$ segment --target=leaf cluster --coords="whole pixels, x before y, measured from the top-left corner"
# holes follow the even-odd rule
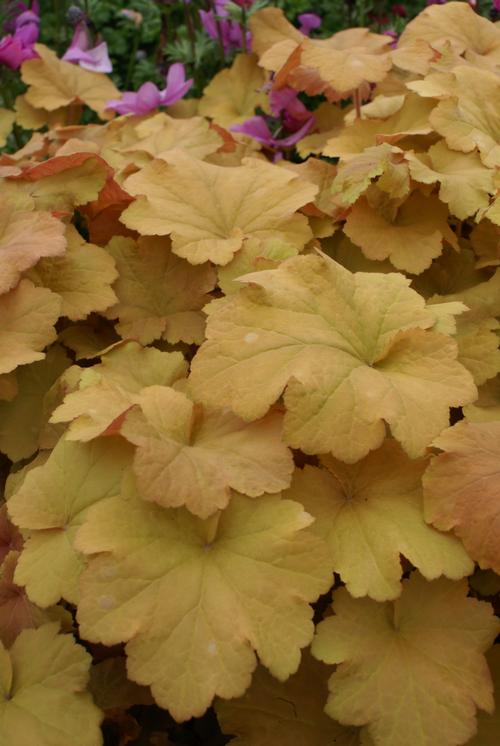
[[[241,56],[212,79],[200,97],[145,116],[111,117],[105,102],[118,94],[109,78],[62,62],[45,46],[21,68],[27,91],[16,103],[15,121],[34,132],[26,145],[0,161],[0,447],[5,488],[0,515],[0,742],[42,746],[101,746],[104,733],[115,733],[119,742],[164,744],[198,736],[216,714],[222,731],[237,744],[397,746],[494,746],[498,733],[498,592],[500,588],[500,351],[499,102],[500,30],[461,2],[429,7],[409,24],[395,50],[386,37],[355,27],[322,40],[302,36],[275,7],[252,15],[255,54]],[[271,95],[284,89],[316,101],[314,128],[296,144],[301,163],[284,157],[231,127],[271,108]],[[82,102],[101,120],[94,125],[78,123]],[[14,122],[7,111],[0,123],[6,135]]]

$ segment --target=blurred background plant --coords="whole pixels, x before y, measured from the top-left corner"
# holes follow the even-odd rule
[[[32,46],[37,40],[54,50],[59,56],[87,68],[107,72],[120,91],[136,91],[146,83],[163,89],[169,68],[176,62],[184,66],[186,79],[193,80],[186,97],[199,97],[208,83],[221,68],[230,65],[237,53],[251,49],[251,39],[247,27],[249,16],[268,4],[282,8],[288,18],[306,33],[319,37],[327,37],[342,29],[364,25],[379,33],[386,33],[396,39],[407,23],[427,5],[447,0],[408,0],[399,3],[392,0],[19,0],[7,0],[0,4],[0,107],[13,109],[16,97],[26,89],[19,75],[19,68],[24,60],[36,55]],[[499,14],[500,0],[463,0],[473,6],[477,12],[496,20]],[[7,144],[7,150],[23,143],[21,133],[16,129]]]
[[[235,54],[251,44],[246,33],[235,33],[236,27],[245,28],[249,15],[266,5],[274,5],[282,8],[289,19],[300,26],[299,15],[312,12],[321,18],[321,26],[311,32],[318,36],[328,36],[344,28],[355,26],[368,26],[379,32],[401,33],[406,23],[425,7],[427,0],[408,0],[400,4],[387,0],[268,0],[138,0],[40,0],[40,41],[53,49],[62,56],[69,46],[76,26],[84,20],[93,39],[106,41],[113,68],[111,76],[120,90],[138,89],[146,80],[161,85],[171,62],[182,62],[186,67],[186,75],[195,79],[189,95],[197,96],[217,71],[230,63]],[[11,32],[15,18],[23,8],[29,8],[33,3],[8,0],[0,8],[0,20],[5,34]],[[478,12],[488,16],[495,12],[496,0],[477,0],[474,4]]]

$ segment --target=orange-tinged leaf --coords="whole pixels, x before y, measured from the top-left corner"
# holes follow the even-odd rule
[[[99,148],[96,143],[88,140],[81,140],[75,137],[76,138],[70,138],[64,142],[62,146],[58,148],[55,154],[58,156],[62,156],[73,155],[77,153],[87,152],[95,154],[99,154]]]
[[[218,721],[224,733],[236,736],[233,742],[236,746],[261,746],[266,743],[275,746],[323,746],[327,744],[338,746],[370,746],[362,738],[362,733],[359,728],[342,726],[327,716],[323,710],[327,694],[328,669],[305,652],[298,672],[284,682],[277,681],[262,666],[256,670],[250,687],[244,695],[238,699],[226,701],[218,700],[215,705]]]
[[[0,206],[0,294],[8,291],[16,285],[23,271],[36,264],[41,257],[61,255],[65,251],[66,245],[64,234],[64,225],[48,212],[36,212],[16,211],[8,205]]]
[[[457,249],[456,239],[447,222],[448,210],[435,196],[426,197],[416,190],[404,203],[397,202],[387,205],[385,196],[380,199],[381,205],[371,205],[369,199],[361,198],[353,207],[344,226],[344,231],[354,244],[358,245],[369,259],[383,260],[388,258],[397,269],[404,270],[413,274],[419,274],[430,266],[433,259],[441,254],[444,239]]]
[[[95,358],[99,357],[109,348],[116,343],[120,341],[111,324],[103,322],[100,318],[95,326],[90,322],[74,324],[65,328],[59,335],[58,340],[75,353],[75,360]]]
[[[424,273],[414,278],[411,286],[424,297],[429,298],[435,295],[439,296],[439,301],[457,300],[462,302],[469,307],[468,303],[462,297],[463,292],[479,283],[482,284],[486,274],[476,268],[476,259],[473,252],[462,245],[459,252],[448,246],[444,248],[443,252]]]
[[[26,100],[31,106],[51,111],[67,106],[75,102],[85,104],[95,111],[101,118],[110,118],[110,113],[105,111],[108,100],[119,98],[119,92],[111,80],[107,75],[86,70],[77,65],[60,60],[54,52],[42,44],[36,44],[35,48],[38,54],[38,58],[25,61],[21,68],[21,76],[28,89],[25,95]]]
[[[8,516],[6,504],[4,502],[0,507],[0,565],[10,552],[20,550],[23,544],[23,540],[19,531],[10,520]]]
[[[59,601],[61,597],[73,604],[78,601],[78,581],[85,562],[73,547],[74,537],[90,506],[107,497],[119,494],[124,469],[131,462],[132,450],[127,443],[117,439],[101,440],[89,444],[71,443],[61,438],[44,464],[29,471],[20,487],[8,500],[9,515],[14,524],[21,528],[27,537],[15,572],[15,582],[25,587],[29,598],[41,607],[45,608]]]
[[[456,338],[459,352],[458,359],[472,373],[475,383],[479,386],[500,373],[500,354],[498,332],[500,328],[500,322],[496,319],[472,311],[461,316],[457,321],[457,329]]]
[[[109,173],[109,167],[102,158],[93,153],[86,152],[63,156],[56,156],[26,169],[20,174],[7,179],[2,183],[2,189],[7,200],[21,210],[46,210],[64,212],[73,210],[75,206],[84,204],[96,199]]]
[[[117,331],[123,338],[134,339],[145,345],[162,338],[173,344],[180,341],[199,344],[203,341],[205,321],[201,308],[210,300],[209,292],[215,287],[216,279],[214,270],[208,263],[196,267],[172,253],[169,238],[140,238],[137,243],[131,239],[115,236],[107,246],[107,250],[116,263],[118,278],[113,286],[118,302],[105,313],[110,318],[118,318]]]
[[[50,413],[48,406],[48,392],[57,379],[70,364],[70,361],[61,347],[55,345],[48,350],[44,359],[31,364],[22,366],[16,371],[17,387],[16,395],[9,401],[0,401],[0,450],[8,456],[14,462],[32,456],[40,446],[40,437],[44,428],[47,424]]]
[[[352,108],[346,113],[345,118],[346,124],[353,124],[359,118],[366,119],[386,119],[400,111],[406,100],[406,96],[403,92],[396,95],[387,95],[381,94],[377,95],[370,101],[360,106],[360,117],[357,116],[356,108]]]
[[[19,743],[25,746],[67,746],[69,742],[74,746],[102,746],[102,737],[100,726],[102,716],[86,689],[91,658],[82,646],[76,644],[72,636],[58,634],[58,623],[49,623],[35,630],[24,630],[8,651],[0,644],[0,742],[7,744]]]
[[[478,715],[478,727],[477,734],[468,742],[469,746],[496,746],[498,741],[498,734],[500,731],[500,645],[495,645],[486,655],[487,660],[493,680],[495,693],[495,703],[496,705],[494,714],[488,714],[481,711]]]
[[[500,421],[500,375],[489,380],[479,388],[479,395],[475,402],[464,407],[464,414],[467,420],[471,422],[479,422]]]
[[[167,107],[166,108],[168,115],[174,118],[185,119],[193,117],[198,114],[199,98],[184,98]]]
[[[27,275],[36,284],[48,288],[62,298],[61,314],[74,321],[85,319],[91,312],[103,312],[116,302],[116,296],[111,286],[118,276],[114,261],[105,249],[85,241],[80,235],[74,226],[70,224],[66,227],[67,249],[63,256],[43,259]]]
[[[171,235],[173,252],[196,265],[209,260],[222,265],[227,264],[242,244],[245,237],[279,237],[288,230],[288,224],[295,211],[312,200],[318,188],[302,181],[290,171],[253,159],[245,159],[242,166],[227,168],[198,161],[179,151],[166,162],[156,161],[127,179],[125,186],[131,193],[140,196],[122,215],[121,219],[127,227],[146,235]],[[304,246],[300,235],[300,247]]]
[[[6,144],[8,135],[10,134],[16,118],[16,113],[8,109],[0,108],[0,147],[2,147]]]
[[[312,520],[299,504],[266,495],[256,500],[235,495],[227,509],[204,522],[184,509],[166,509],[150,504],[136,496],[132,482],[127,492],[95,506],[78,535],[77,547],[87,554],[97,554],[82,577],[79,620],[82,637],[108,645],[127,640],[127,668],[130,679],[151,686],[155,700],[179,721],[204,713],[215,695],[225,698],[241,696],[248,687],[256,664],[255,652],[274,676],[283,680],[298,669],[301,648],[307,645],[313,634],[311,602],[331,584],[331,570],[324,544],[305,529]]]
[[[10,402],[16,395],[18,390],[16,377],[14,373],[0,374],[0,402]]]
[[[368,147],[386,142],[391,144],[400,143],[400,147],[403,147],[405,138],[427,135],[432,132],[432,126],[429,121],[429,116],[436,105],[435,101],[428,99],[423,99],[413,94],[408,94],[402,107],[395,113],[385,119],[358,119],[328,140],[322,152],[325,156],[348,158],[363,152]]]
[[[330,694],[326,709],[330,716],[346,724],[366,725],[375,743],[385,746],[435,746],[455,746],[466,742],[476,731],[476,707],[492,713],[493,705],[491,677],[483,654],[492,643],[500,628],[489,604],[467,597],[468,583],[440,579],[428,583],[415,572],[409,580],[404,580],[402,597],[392,603],[378,604],[370,599],[352,599],[344,588],[334,594],[333,605],[336,614],[320,623],[312,648],[313,656],[337,667],[330,680]]]
[[[29,280],[23,279],[15,288],[0,297],[0,317],[2,321],[0,328],[0,373],[7,373],[22,365],[44,359],[45,355],[42,351],[46,346],[55,340],[56,336],[54,325],[59,317],[61,302],[59,297],[48,289],[35,287]]]
[[[407,25],[398,42],[398,48],[404,49],[418,41],[427,41],[432,48],[441,52],[446,52],[449,44],[457,55],[465,53],[466,59],[469,53],[490,58],[493,63],[500,64],[500,29],[472,9],[467,3],[453,2],[442,5],[433,5],[425,9],[412,21]]]
[[[126,710],[135,705],[149,705],[154,703],[149,690],[136,684],[127,678],[126,663],[125,657],[120,656],[105,659],[92,666],[90,673],[89,689],[96,704],[104,711],[121,710]]]
[[[199,106],[199,113],[214,120],[218,124],[226,127],[243,122],[254,114],[257,106],[264,110],[268,110],[268,97],[263,89],[266,81],[266,76],[263,70],[259,67],[255,55],[237,55],[230,68],[224,69],[215,75],[204,90]]]
[[[226,296],[241,289],[240,277],[249,272],[276,267],[280,262],[298,254],[298,249],[291,243],[282,239],[268,239],[260,240],[256,238],[249,238],[244,241],[242,247],[235,255],[234,259],[226,265],[218,268],[218,285]],[[304,240],[306,242],[310,229],[306,222],[302,225],[293,221],[293,226],[298,233],[303,227],[305,233]]]
[[[252,497],[279,491],[289,486],[293,469],[292,454],[281,441],[282,415],[276,412],[269,413],[265,418],[253,423],[246,423],[229,412],[204,412],[183,393],[164,386],[149,386],[137,396],[137,406],[129,410],[119,432],[137,447],[134,459],[134,470],[141,497],[167,507],[178,507],[184,505],[193,513],[203,518],[227,506],[233,489]]]
[[[425,519],[441,530],[453,530],[462,540],[469,554],[483,568],[491,568],[500,575],[500,480],[498,472],[500,453],[500,421],[485,422],[460,422],[444,432],[434,441],[434,445],[444,451],[431,462],[424,477]]]
[[[50,452],[46,450],[41,451],[24,465],[16,469],[12,469],[5,483],[4,493],[4,497],[6,501],[19,489],[28,473],[36,467],[44,464],[50,455]]]
[[[460,154],[449,149],[443,140],[429,148],[428,154],[423,154],[409,159],[410,172],[413,179],[428,184],[440,182],[439,198],[449,206],[450,212],[462,220],[474,215],[489,204],[489,195],[494,193],[494,171],[485,167],[477,153]]]
[[[252,44],[253,48],[258,55],[262,56],[265,52],[278,43],[290,41],[298,44],[304,39],[304,35],[297,30],[286,18],[282,9],[271,7],[263,9],[252,15],[249,21],[249,26],[252,32]]]
[[[22,630],[37,628],[48,622],[57,621],[64,623],[66,628],[71,629],[72,617],[67,611],[60,607],[52,607],[46,610],[38,607],[29,600],[24,589],[17,585],[13,579],[19,552],[11,551],[4,560],[0,570],[0,640],[6,647],[10,647]]]
[[[336,166],[318,158],[310,157],[305,162],[299,164],[288,161],[280,161],[281,166],[288,169],[297,174],[306,182],[310,182],[318,186],[319,192],[315,197],[314,202],[302,208],[302,212],[313,217],[322,219],[326,216],[330,216],[335,220],[339,212],[344,212],[344,207],[336,195],[332,193],[332,186],[338,171]],[[335,230],[332,221],[326,221],[332,226],[328,236]]]
[[[484,219],[472,229],[470,236],[471,245],[478,258],[477,266],[480,268],[500,265],[500,227],[486,219]]]
[[[410,561],[429,581],[443,575],[455,580],[473,572],[474,565],[455,536],[440,533],[426,524],[424,519],[421,478],[427,464],[425,459],[411,461],[395,441],[386,440],[382,447],[354,465],[347,465],[328,456],[320,458],[325,469],[309,466],[295,472],[291,488],[286,493],[287,498],[300,502],[316,518],[311,530],[329,543],[334,570],[339,573],[350,594],[355,597],[367,595],[379,602],[396,598],[402,593],[400,554]]]
[[[408,167],[401,150],[387,143],[383,143],[379,145],[366,148],[364,152],[340,164],[332,186],[332,191],[337,194],[344,205],[351,205],[366,191],[374,179],[378,178],[377,184],[378,188],[388,192],[392,198],[402,198],[407,196],[410,190]]]
[[[132,199],[114,179],[109,173],[105,183],[96,199],[91,201],[82,207],[82,213],[87,217],[89,232],[93,226],[91,221],[112,208],[119,208],[123,209],[134,200]]]
[[[433,300],[437,300],[452,301],[457,300],[463,302],[468,308],[479,316],[500,316],[500,269],[497,269],[493,275],[487,280],[482,282],[476,277],[476,284],[470,284],[470,277],[468,278],[466,287],[448,295],[444,295],[439,298],[437,296]]]
[[[314,112],[318,132],[307,136],[298,142],[296,146],[297,151],[302,158],[306,158],[311,153],[318,154],[322,152],[328,140],[341,132],[344,124],[344,120],[345,110],[340,107],[328,102],[322,102]]]
[[[484,164],[491,168],[500,166],[500,144],[498,140],[498,133],[500,126],[500,81],[497,75],[492,72],[462,65],[456,68],[453,72],[457,82],[456,96],[440,101],[430,116],[430,122],[436,131],[445,138],[447,144],[451,149],[469,153],[477,149]]]
[[[194,157],[202,159],[218,150],[223,144],[222,138],[209,124],[203,117],[194,117],[187,119],[175,119],[161,112],[139,122],[134,128],[136,138],[119,149],[123,154],[129,154],[133,162],[135,153],[140,154],[144,153],[153,158],[168,159],[168,155],[172,149],[179,148],[189,153]]]
[[[65,123],[67,116],[67,112],[64,107],[58,108],[53,111],[48,110],[39,106],[35,107],[28,103],[24,94],[17,97],[15,102],[16,118],[16,123],[22,127],[29,130],[37,130],[47,126],[51,127],[56,127]]]
[[[291,82],[294,88],[306,82],[309,70],[315,71],[323,82],[338,93],[347,96],[366,82],[372,83],[382,81],[392,66],[389,50],[389,39],[381,35],[372,33],[366,28],[352,28],[340,31],[328,39],[304,39],[301,45],[301,51],[299,60],[300,68],[294,71]],[[299,72],[304,67],[304,73]]]
[[[187,364],[180,352],[162,352],[156,349],[143,347],[133,340],[115,346],[103,355],[101,363],[90,368],[82,370],[78,390],[68,394],[52,415],[50,421],[54,423],[71,422],[66,439],[88,441],[106,432],[135,402],[137,396],[144,387],[155,385],[171,385],[187,373]]]
[[[408,287],[409,281],[398,274],[360,273],[352,274],[327,257],[310,255],[288,259],[276,269],[254,273],[240,278],[251,285],[234,295],[213,302],[208,307],[207,339],[193,360],[190,382],[194,398],[215,407],[229,406],[239,416],[247,420],[259,419],[285,390],[285,442],[310,454],[332,451],[340,459],[353,463],[383,442],[386,420],[394,435],[413,458],[421,455],[434,437],[448,425],[449,407],[472,401],[477,393],[470,374],[456,361],[457,349],[452,338],[426,330],[436,322],[422,298]]]

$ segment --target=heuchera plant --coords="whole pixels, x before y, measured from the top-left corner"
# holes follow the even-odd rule
[[[397,40],[354,27],[322,40],[301,32],[276,7],[256,11],[249,20],[253,49],[214,77],[199,100],[177,101],[189,87],[181,69],[171,66],[163,92],[153,85],[122,96],[105,74],[81,65],[94,49],[77,36],[69,62],[40,44],[20,68],[26,90],[12,111],[0,110],[0,134],[5,138],[14,124],[34,131],[24,148],[0,158],[0,465],[5,482],[0,528],[0,744],[46,746],[101,746],[105,718],[125,745],[141,733],[137,706],[163,708],[171,719],[151,743],[175,743],[176,724],[215,711],[222,732],[241,745],[495,746],[499,732],[500,662],[498,596],[500,589],[500,201],[500,28],[460,2],[429,5]]]

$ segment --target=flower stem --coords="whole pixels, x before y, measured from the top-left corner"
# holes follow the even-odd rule
[[[62,49],[64,41],[62,33],[65,29],[64,17],[65,3],[61,0],[53,0],[52,6],[55,18],[55,26],[56,34],[55,43],[57,55],[61,56]]]
[[[241,18],[242,18],[241,24],[242,34],[242,49],[245,54],[248,52],[247,37],[247,15],[246,8],[242,6],[242,14]]]
[[[124,85],[124,89],[125,91],[129,90],[135,66],[137,55],[137,53],[141,37],[141,26],[136,27],[131,54],[128,65]]]
[[[217,35],[219,44],[219,52],[222,64],[225,65],[225,53],[223,36],[222,29],[218,15],[216,9],[215,0],[210,0],[210,6],[213,14],[216,27],[217,31]]]
[[[183,0],[184,17],[190,43],[192,63],[195,67],[196,59],[196,40],[194,27],[190,9],[186,0]]]

